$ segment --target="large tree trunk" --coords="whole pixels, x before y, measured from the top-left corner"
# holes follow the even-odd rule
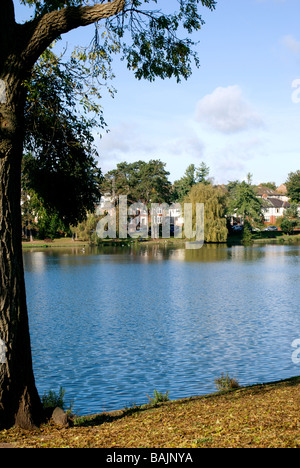
[[[2,351],[0,363],[0,427],[6,427],[16,424],[24,428],[29,428],[39,423],[41,412],[41,404],[36,388],[32,368],[31,349],[27,313],[21,241],[21,213],[20,202],[21,180],[21,166],[23,143],[23,111],[24,95],[21,84],[14,80],[14,91],[11,95],[8,91],[9,82],[3,78],[0,82],[2,90],[0,102],[0,338],[2,345]]]
[[[125,0],[116,0],[91,6],[66,8],[39,16],[23,25],[16,24],[15,20],[13,0],[1,0],[0,31],[0,427],[8,427],[15,424],[24,428],[29,428],[40,423],[41,403],[36,389],[33,371],[26,301],[21,240],[21,163],[23,150],[25,93],[22,83],[28,77],[35,62],[52,41],[60,35],[80,26],[85,26],[101,19],[115,15],[122,11],[125,5]]]

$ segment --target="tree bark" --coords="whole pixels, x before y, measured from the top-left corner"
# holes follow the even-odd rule
[[[125,7],[125,0],[115,0],[109,3],[99,4],[92,7],[81,7],[67,8],[44,15],[22,25],[15,24],[13,0],[2,0],[0,10],[0,187],[0,428],[16,425],[29,429],[40,423],[42,411],[41,403],[36,387],[33,371],[24,277],[21,236],[21,164],[23,152],[25,92],[22,82],[29,74],[35,62],[47,47],[61,34],[71,30],[117,14]]]
[[[8,427],[15,424],[27,429],[39,423],[39,418],[41,414],[41,403],[36,389],[32,366],[31,349],[27,313],[21,242],[21,213],[20,200],[21,186],[20,181],[23,140],[23,97],[18,93],[10,97],[7,80],[1,79],[2,89],[0,109],[0,338],[4,348],[0,364],[0,427]],[[18,78],[14,80],[14,89],[21,89],[21,84],[17,85]]]

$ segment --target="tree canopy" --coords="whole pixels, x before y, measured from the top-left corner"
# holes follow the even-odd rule
[[[96,120],[76,111],[76,106],[79,99],[81,88],[74,78],[72,73],[65,64],[61,64],[58,58],[51,50],[47,50],[34,68],[31,79],[26,85],[28,89],[25,111],[25,137],[22,185],[24,191],[36,192],[44,208],[57,212],[58,217],[67,224],[74,224],[84,219],[87,211],[93,211],[94,207],[100,196],[99,191],[99,184],[101,180],[101,171],[97,164],[97,152],[93,145],[92,129],[97,125],[104,125],[102,115]]]
[[[231,183],[230,192],[230,199],[228,205],[228,214],[233,215],[242,216],[244,220],[248,220],[251,222],[257,222],[261,221],[262,206],[262,202],[258,199],[255,192],[254,187],[251,183],[251,178],[248,174],[248,182],[244,181],[240,182],[236,181],[233,183]]]
[[[160,203],[164,202],[169,203],[171,194],[171,183],[168,179],[169,173],[165,168],[166,164],[158,160],[150,160],[149,162],[139,161],[132,163],[123,162],[118,164],[116,169],[112,170],[105,174],[101,189],[102,193],[109,192],[112,196],[127,195],[128,201],[130,203],[141,201],[147,205],[149,203]]]
[[[226,191],[225,191],[218,187],[202,183],[195,184],[183,202],[193,204],[193,215],[195,220],[196,203],[204,203],[204,212],[205,226],[204,233],[206,242],[226,242],[228,234],[225,215],[227,196]]]
[[[210,169],[203,161],[197,169],[194,164],[190,164],[187,168],[183,176],[178,180],[174,182],[174,198],[177,200],[182,201],[184,198],[195,184],[200,183],[209,184],[208,178]]]
[[[288,196],[290,197],[292,202],[299,203],[300,203],[300,170],[299,170],[295,172],[291,172],[288,176],[288,178],[286,184]]]
[[[106,44],[99,40],[99,30],[96,26],[96,39],[93,44],[96,61],[101,58],[105,48],[114,45],[114,49],[121,54],[121,58],[126,61],[128,67],[138,79],[143,78],[152,81],[157,77],[166,78],[174,77],[179,81],[183,78],[188,78],[192,72],[192,62],[199,66],[199,60],[194,50],[195,42],[188,36],[203,27],[204,21],[199,9],[200,4],[214,11],[216,4],[216,0],[177,0],[171,8],[165,1],[155,0],[115,0],[109,3],[105,1],[94,2],[94,6],[90,6],[91,2],[78,0],[58,1],[20,0],[23,4],[33,7],[33,21],[44,27],[44,20],[48,18],[48,27],[53,28],[52,40],[61,34],[77,27],[96,22],[105,16],[106,20],[104,32]],[[64,9],[64,19],[57,13]]]

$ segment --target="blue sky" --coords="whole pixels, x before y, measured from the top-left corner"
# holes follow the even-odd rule
[[[300,9],[300,0],[219,0],[216,10],[212,12],[203,7],[203,16],[206,23],[195,39],[201,41],[197,47],[201,65],[199,69],[195,68],[191,78],[178,85],[175,80],[149,82],[137,81],[122,62],[115,61],[114,70],[116,77],[113,83],[118,92],[113,100],[108,95],[103,98],[104,117],[111,132],[95,138],[100,156],[99,164],[104,173],[114,168],[118,162],[157,159],[164,161],[172,181],[181,177],[189,164],[199,165],[203,160],[210,168],[210,175],[215,178],[215,183],[226,183],[230,180],[244,179],[250,171],[253,175],[253,183],[273,181],[278,185],[286,181],[289,172],[300,169],[300,31],[299,27]],[[71,46],[86,43],[90,30],[85,28],[75,31],[62,37]],[[24,18],[24,11],[17,7],[17,19]],[[161,0],[171,6],[176,0]]]

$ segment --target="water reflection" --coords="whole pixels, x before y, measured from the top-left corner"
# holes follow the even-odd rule
[[[239,246],[207,246],[199,250],[186,250],[177,246],[142,245],[122,248],[112,247],[85,249],[62,249],[25,252],[24,257],[35,375],[40,392],[65,386],[67,397],[75,400],[75,410],[87,413],[119,408],[132,403],[147,402],[146,393],[152,393],[154,389],[165,392],[169,389],[171,399],[214,391],[214,378],[227,371],[235,375],[242,384],[274,380],[299,374],[299,370],[291,361],[291,344],[300,334],[299,295],[299,246],[263,246],[246,248]]]

